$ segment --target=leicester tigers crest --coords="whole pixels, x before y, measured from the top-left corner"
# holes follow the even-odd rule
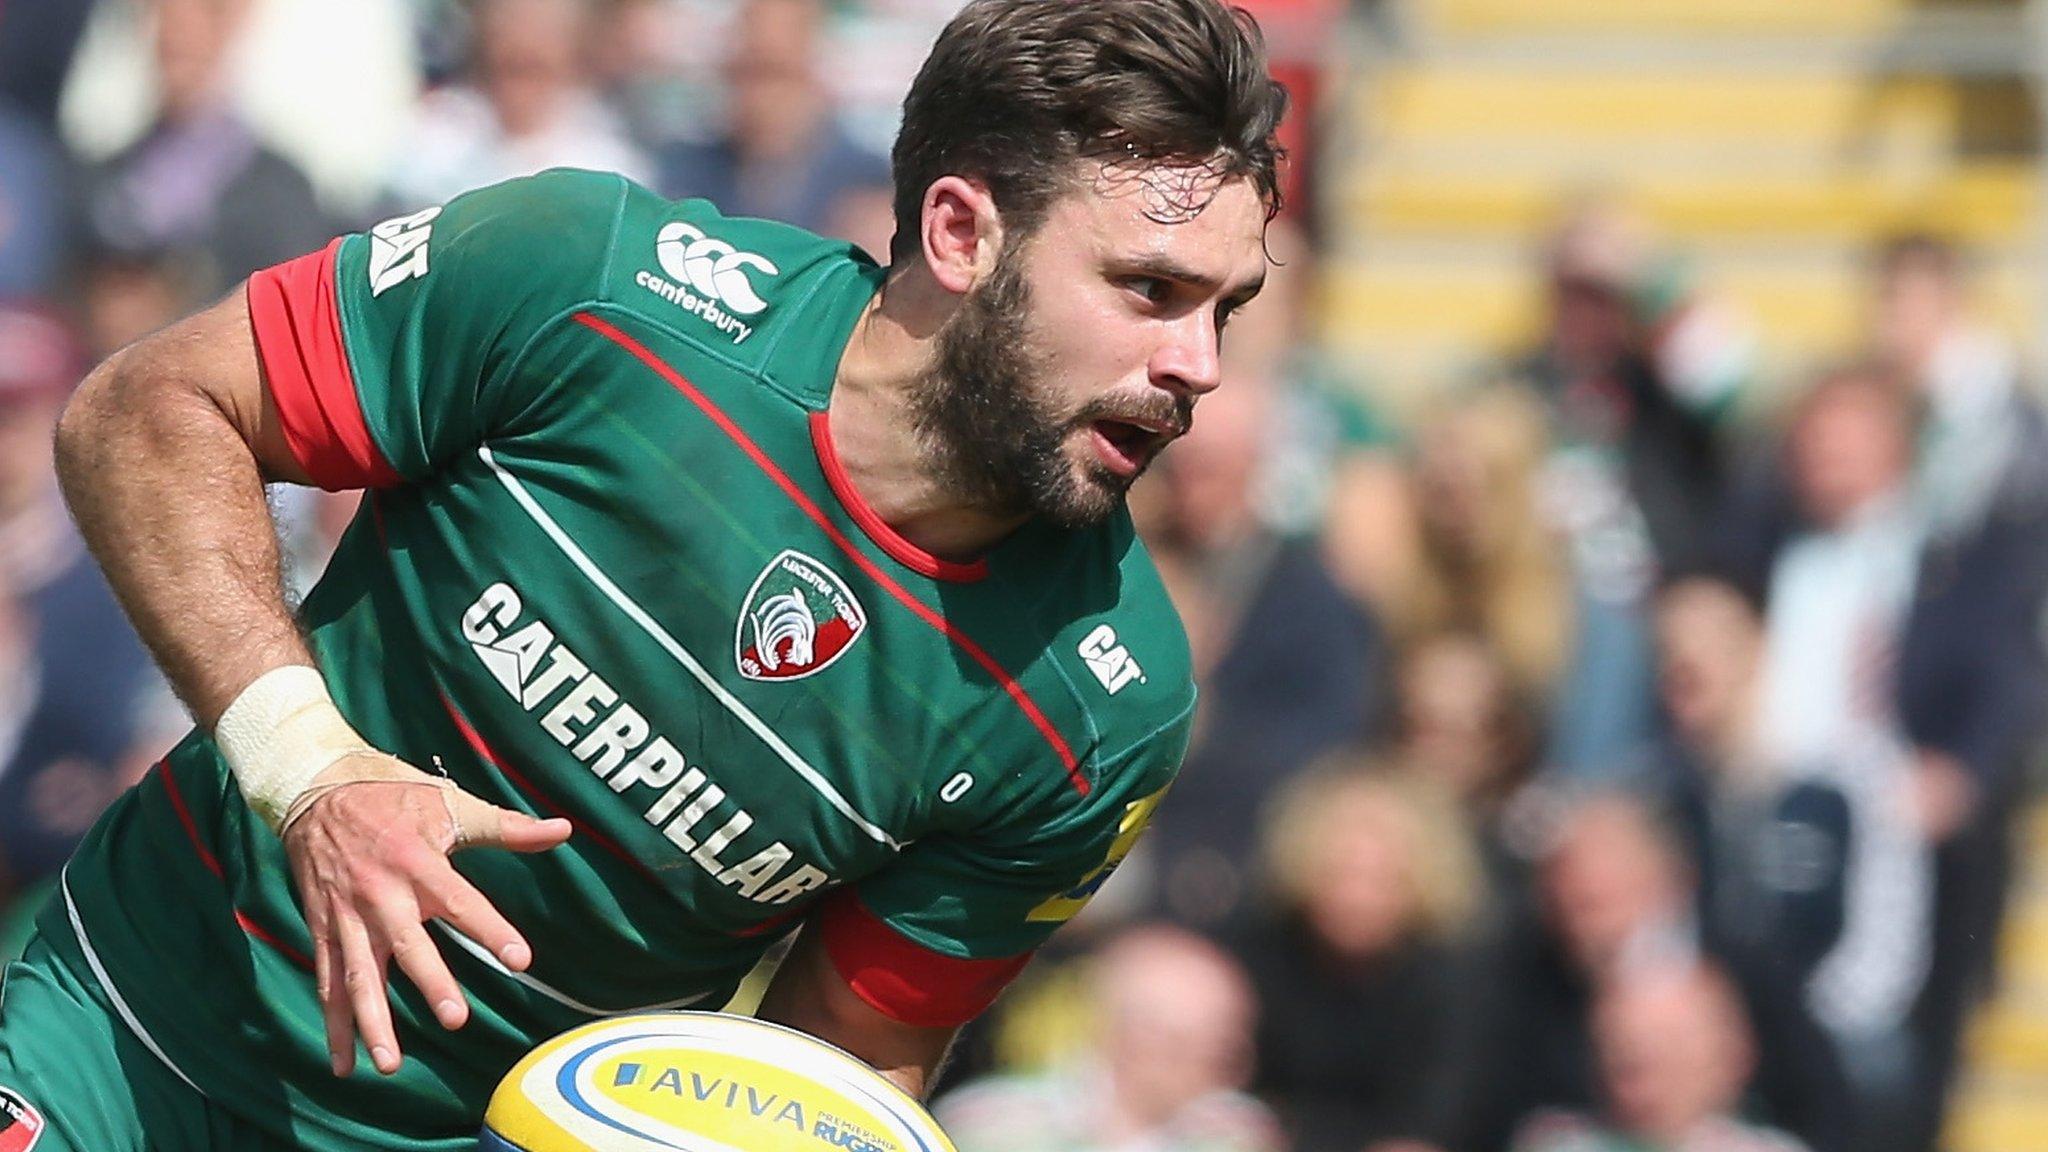
[[[842,578],[818,561],[794,550],[785,550],[775,557],[754,581],[741,610],[736,639],[736,661],[741,674],[752,680],[776,681],[803,678],[826,668],[849,648],[867,627],[865,612]]]

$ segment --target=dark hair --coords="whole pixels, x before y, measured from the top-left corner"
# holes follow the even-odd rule
[[[1876,266],[1879,276],[1890,278],[1909,270],[1925,270],[1948,282],[1958,280],[1964,271],[1962,255],[1949,239],[1932,232],[1916,231],[1897,234],[1884,239],[1877,252]]]
[[[1250,15],[1219,0],[972,0],[946,25],[909,90],[893,155],[896,255],[910,249],[919,231],[923,195],[935,180],[952,173],[985,181],[1012,234],[1030,236],[1085,157],[1209,165],[1218,177],[1250,176],[1271,214],[1278,212],[1280,147],[1274,137],[1287,105],[1287,93],[1268,74],[1264,40]]]
[[[1655,594],[1656,601],[1662,602],[1685,586],[1708,584],[1725,589],[1736,597],[1755,620],[1761,623],[1768,613],[1768,575],[1749,571],[1728,557],[1697,558],[1662,572],[1658,577]]]

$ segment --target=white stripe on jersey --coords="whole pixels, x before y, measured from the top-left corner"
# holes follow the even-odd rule
[[[72,931],[96,980],[129,1030],[170,1070],[195,1091],[199,1092],[197,1085],[173,1062],[139,1021],[119,993],[101,962],[87,935],[68,887],[68,863],[60,872],[60,891]]]
[[[826,801],[872,839],[898,852],[904,847],[884,830],[858,814],[846,799],[771,728],[719,683],[700,662],[612,581],[538,504],[522,484],[499,464],[487,446],[480,446],[476,452],[528,515],[599,590],[665,650],[722,705],[749,728]]]
[[[454,942],[493,970],[527,988],[576,1011],[595,1017],[601,1017],[682,1008],[701,1001],[709,992],[704,992],[654,1004],[608,1009],[592,1006],[570,996],[524,973],[508,969],[484,947],[453,927],[438,919],[428,921]]]

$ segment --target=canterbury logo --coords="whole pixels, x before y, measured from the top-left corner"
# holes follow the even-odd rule
[[[760,296],[748,274],[750,270],[771,277],[779,273],[777,266],[758,254],[737,250],[729,243],[706,235],[702,230],[687,222],[677,221],[665,225],[657,235],[657,259],[670,279],[689,285],[698,294],[718,303],[737,316],[752,316],[764,310],[768,303]]]
[[[786,662],[796,665],[807,665],[813,662],[817,623],[801,592],[791,591],[764,599],[751,615],[760,662],[770,672],[777,670]],[[784,641],[788,643],[786,652],[781,649]]]

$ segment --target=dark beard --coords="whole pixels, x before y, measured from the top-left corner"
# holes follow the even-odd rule
[[[1037,516],[1065,529],[1095,525],[1119,508],[1130,482],[1094,460],[1078,474],[1062,449],[1070,433],[1093,417],[1091,411],[1068,417],[1053,411],[1042,384],[1050,370],[1029,341],[1029,290],[1014,255],[1006,252],[986,282],[968,294],[937,336],[936,364],[917,384],[911,398],[913,418],[929,459],[951,494],[998,516]]]

